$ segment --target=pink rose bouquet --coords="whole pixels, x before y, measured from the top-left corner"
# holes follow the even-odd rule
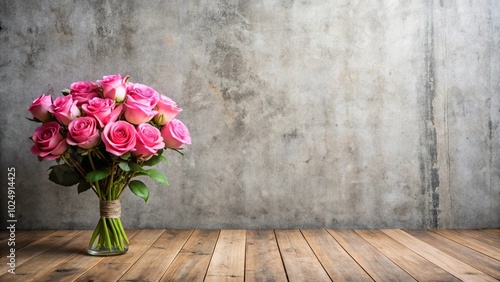
[[[43,123],[33,132],[31,152],[41,160],[54,160],[58,163],[50,168],[49,179],[59,185],[68,186],[77,185],[78,194],[91,189],[99,198],[101,216],[89,242],[88,253],[95,255],[108,255],[124,253],[128,248],[128,239],[124,231],[120,218],[120,196],[127,187],[146,202],[151,192],[141,180],[133,179],[139,176],[147,176],[161,184],[168,184],[167,179],[163,173],[153,168],[146,168],[167,160],[162,154],[167,148],[180,153],[182,146],[192,144],[188,129],[176,116],[182,111],[172,99],[143,84],[128,82],[128,76],[124,77],[118,74],[104,76],[102,80],[93,81],[80,81],[72,83],[68,89],[62,91],[63,95],[52,99],[51,95],[43,94],[34,100],[27,110],[33,115],[32,121]]]

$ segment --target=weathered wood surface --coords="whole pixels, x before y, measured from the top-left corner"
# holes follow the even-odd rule
[[[15,248],[15,274],[8,273],[11,248],[8,244],[10,235],[7,231],[0,231],[1,254],[0,263],[0,281],[332,281],[500,281],[500,229],[478,230],[402,230],[398,229],[380,230],[194,230],[146,229],[127,231],[131,242],[128,253],[120,256],[98,257],[86,255],[86,246],[91,234],[90,230],[17,231]]]

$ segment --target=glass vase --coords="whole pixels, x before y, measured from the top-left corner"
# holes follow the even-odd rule
[[[103,256],[118,255],[126,253],[128,250],[129,241],[123,228],[120,217],[121,207],[119,200],[115,200],[113,201],[100,201],[100,214],[101,216],[90,240],[87,250],[88,254],[98,256]]]

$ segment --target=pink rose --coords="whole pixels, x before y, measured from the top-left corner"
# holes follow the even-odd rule
[[[179,120],[174,118],[171,122],[164,126],[161,130],[161,134],[166,148],[178,149],[184,144],[191,144],[191,140],[189,132],[187,127]]]
[[[160,131],[155,127],[147,123],[143,123],[137,126],[137,139],[135,155],[140,156],[141,160],[146,160],[150,158],[154,155],[156,155],[157,151],[165,147]]]
[[[122,78],[120,74],[115,74],[117,75],[112,75],[104,76],[102,80],[96,81],[101,84],[104,98],[109,98],[114,100],[117,102],[121,102],[125,99],[127,90],[126,83],[126,78]]]
[[[99,86],[95,83],[91,81],[78,81],[80,82],[75,82],[71,84],[70,89],[72,96],[73,100],[74,100],[78,101],[77,105],[80,106],[86,103],[91,99],[97,97],[99,97],[98,93],[99,89]]]
[[[99,141],[99,132],[97,129],[97,124],[96,120],[92,117],[79,117],[69,123],[68,127],[67,142],[69,144],[78,146],[84,149],[89,149],[97,145]]]
[[[131,97],[134,99],[135,103],[141,104],[148,107],[152,109],[156,106],[160,98],[159,93],[152,88],[148,86],[141,84],[135,83],[127,83],[127,99]]]
[[[31,148],[31,152],[36,155],[46,160],[53,160],[59,158],[66,150],[68,146],[66,140],[59,131],[60,127],[59,122],[54,121],[44,123],[39,127],[35,131],[32,137],[34,144]]]
[[[154,110],[148,105],[141,104],[136,102],[132,96],[128,96],[125,103],[125,107],[124,116],[127,121],[133,124],[138,125],[142,123],[149,122],[158,112]]]
[[[37,119],[41,121],[48,121],[50,118],[49,108],[52,104],[52,98],[50,94],[48,95],[42,94],[42,95],[35,99],[32,103],[32,105],[27,108],[28,112],[29,110],[33,116]]]
[[[63,96],[57,97],[53,103],[49,108],[49,112],[53,114],[58,121],[67,126],[70,122],[82,114],[77,106],[77,101],[72,99],[72,95]]]
[[[99,123],[100,127],[103,127],[110,122],[116,121],[121,112],[123,108],[123,104],[115,108],[115,101],[111,99],[107,98],[103,99],[99,98],[93,98],[86,104],[82,105],[82,109],[87,115],[95,118]]]
[[[117,156],[120,156],[130,151],[135,151],[136,139],[136,130],[133,125],[125,121],[117,121],[115,122],[111,122],[106,125],[101,135],[101,138],[106,147],[106,151]]]
[[[173,100],[168,97],[164,95],[161,95],[156,110],[157,108],[158,114],[154,117],[154,121],[158,124],[161,125],[165,125],[169,123],[172,119],[176,117],[178,113],[179,113],[183,110],[182,109],[177,107],[177,104]]]

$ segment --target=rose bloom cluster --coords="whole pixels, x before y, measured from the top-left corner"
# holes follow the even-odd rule
[[[128,82],[128,76],[123,78],[120,74],[103,77],[95,83],[91,81],[74,82],[65,96],[56,97],[53,101],[51,95],[43,94],[34,100],[32,104],[28,109],[36,120],[43,122],[41,126],[36,129],[32,137],[34,143],[30,151],[44,160],[55,160],[65,153],[69,146],[77,146],[86,150],[94,148],[103,143],[106,151],[116,156],[121,156],[129,152],[135,155],[139,160],[147,160],[157,154],[158,150],[166,148],[179,149],[185,144],[192,144],[188,129],[181,121],[175,118],[182,110],[172,99],[159,93],[150,87],[142,84]]]

